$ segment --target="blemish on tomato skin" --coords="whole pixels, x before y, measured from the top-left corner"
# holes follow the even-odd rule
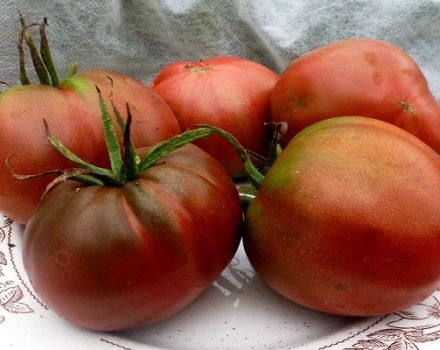
[[[406,75],[413,76],[418,74],[418,72],[416,70],[412,69],[401,69],[401,73]]]
[[[335,290],[349,290],[351,287],[351,283],[347,281],[340,281],[336,283],[335,282],[334,286],[333,286]]]
[[[373,70],[372,76],[373,80],[376,85],[382,85],[384,81],[384,79],[382,73],[379,71],[375,70],[374,72]]]
[[[365,52],[363,56],[363,59],[369,64],[373,66],[378,64],[378,58],[376,54],[372,52]]]
[[[67,251],[63,250],[59,250],[55,252],[55,256],[54,257],[56,264],[62,267],[65,267],[69,265],[71,261],[70,255],[69,255]]]
[[[406,112],[410,113],[414,113],[414,109],[408,101],[402,99],[402,100],[399,101],[400,108],[401,106]]]
[[[293,95],[291,99],[292,100],[292,104],[297,107],[301,108],[305,108],[307,106],[305,101],[304,98],[301,97],[297,95]]]
[[[210,65],[204,65],[202,62],[198,65],[191,65],[189,64],[184,67],[187,70],[189,70],[194,73],[200,75],[207,73],[214,70],[214,67]]]

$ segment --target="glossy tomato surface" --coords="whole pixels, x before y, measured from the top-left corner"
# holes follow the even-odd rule
[[[101,114],[95,84],[99,86],[110,107],[110,95],[125,119],[126,117],[126,103],[130,104],[134,120],[132,128],[133,140],[137,147],[151,146],[180,132],[180,128],[172,111],[162,99],[150,89],[133,78],[120,73],[100,71],[89,71],[76,74],[62,82],[60,88],[42,85],[30,85],[8,89],[0,94],[0,210],[13,219],[21,223],[26,223],[35,211],[46,186],[54,178],[50,176],[27,180],[16,180],[4,162],[11,156],[10,163],[15,172],[21,174],[34,174],[56,169],[66,169],[74,165],[60,155],[48,142],[43,123],[43,118],[47,121],[52,133],[57,135],[64,144],[80,157],[94,164],[107,166],[109,162],[102,129]],[[113,89],[108,78],[113,78]]]
[[[50,192],[26,227],[24,234],[23,260],[25,268],[36,291],[47,305],[64,318],[80,326],[97,330],[120,330],[151,323],[171,316],[196,299],[218,276],[234,255],[241,237],[242,215],[237,191],[228,174],[220,164],[205,152],[191,144],[172,153],[142,174],[139,178],[119,187],[85,186],[73,181],[66,181]]]
[[[247,59],[232,57],[218,57],[199,61],[182,61],[174,63],[166,67],[157,75],[152,84],[152,88],[167,102],[175,113],[183,131],[197,124],[207,124],[219,127],[233,134],[245,148],[263,155],[267,153],[269,138],[268,128],[264,125],[269,119],[270,108],[269,104],[270,94],[278,78],[278,74],[261,64]],[[205,140],[197,141],[198,145],[219,160],[233,177],[244,176],[244,169],[241,161],[231,146],[217,135]]]
[[[323,119],[347,115],[358,115],[380,119],[398,126],[417,136],[440,153],[440,107],[431,93],[424,75],[414,60],[400,48],[386,42],[369,39],[350,39],[337,42],[324,46],[305,54],[292,62],[282,74],[273,92],[271,100],[273,121],[288,121],[288,130],[284,140],[284,146],[298,132],[305,127]]]
[[[385,314],[414,304],[428,296],[440,285],[440,218],[438,209],[440,205],[440,156],[420,140],[403,130],[381,120],[359,117],[342,117],[325,120],[306,128],[294,138],[269,170],[255,199],[249,206],[246,216],[246,232],[244,236],[244,247],[256,271],[268,285],[290,300],[311,308],[339,315],[365,316]]]

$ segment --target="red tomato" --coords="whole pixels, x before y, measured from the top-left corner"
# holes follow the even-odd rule
[[[285,146],[295,134],[306,126],[323,119],[345,115],[360,115],[380,119],[396,125],[414,134],[440,153],[440,108],[429,90],[426,79],[417,64],[402,50],[388,43],[369,39],[351,39],[334,43],[314,50],[293,61],[282,74],[272,94],[272,121],[287,121],[288,130],[283,142]]]
[[[97,330],[120,330],[150,323],[169,317],[188,305],[212,283],[233,257],[239,243],[242,215],[238,193],[227,172],[216,160],[195,146],[187,145],[164,158],[139,176],[121,187],[103,186],[86,186],[70,180],[55,187],[42,202],[39,209],[29,222],[24,233],[23,259],[25,268],[36,291],[48,306],[63,317],[80,326]]]
[[[157,75],[152,84],[152,88],[167,102],[175,113],[182,130],[189,128],[196,124],[207,124],[219,127],[233,134],[244,147],[263,155],[267,151],[268,143],[268,135],[264,123],[268,121],[270,109],[269,104],[270,93],[278,78],[278,74],[266,67],[250,60],[233,57],[218,57],[196,62],[184,61],[174,63],[166,67]],[[241,161],[231,146],[225,141],[217,136],[213,136],[208,139],[196,142],[197,144],[221,162],[232,176],[237,177],[244,175],[244,169]]]
[[[98,71],[82,71],[63,81],[60,86],[61,89],[72,91],[81,98],[85,105],[85,113],[89,114],[89,117],[97,119],[98,126],[102,129],[101,124],[100,111],[95,86],[98,86],[102,93],[107,105],[110,106],[110,96],[113,95],[114,104],[126,120],[126,103],[129,103],[133,118],[132,127],[132,141],[138,147],[144,147],[153,145],[180,133],[180,128],[174,114],[169,107],[158,94],[139,81],[132,77],[118,72],[108,71]],[[102,130],[100,136],[103,140]],[[114,82],[111,84],[109,78]]]
[[[0,210],[13,219],[25,224],[36,209],[47,184],[52,180],[52,176],[26,180],[18,180],[13,177],[5,162],[8,157],[15,155],[10,160],[13,170],[20,174],[34,174],[54,169],[62,169],[73,167],[71,163],[58,154],[48,142],[44,130],[43,119],[47,120],[52,130],[58,135],[62,142],[79,156],[95,164],[108,165],[108,158],[103,135],[98,99],[95,85],[98,84],[107,100],[110,95],[110,83],[107,76],[113,77],[114,85],[113,95],[115,103],[125,118],[125,104],[129,102],[134,116],[133,141],[139,147],[150,146],[180,132],[177,121],[172,111],[159,96],[133,78],[120,73],[99,71],[79,73],[61,83],[60,89],[44,85],[28,85],[9,89],[0,94]]]
[[[415,304],[435,291],[440,282],[440,156],[424,143],[409,133],[383,121],[361,117],[340,117],[319,122],[305,129],[294,137],[268,172],[255,198],[250,204],[246,213],[247,230],[244,236],[244,247],[254,268],[267,284],[290,300],[314,309],[341,315],[364,316],[385,314]]]

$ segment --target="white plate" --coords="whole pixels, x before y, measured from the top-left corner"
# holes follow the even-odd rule
[[[337,350],[429,350],[440,349],[440,291],[411,309],[377,318],[351,318],[332,316],[302,308],[280,297],[266,287],[254,273],[241,246],[232,262],[210,289],[188,308],[173,318],[155,325],[127,332],[115,333],[90,332],[71,325],[60,318],[47,308],[34,292],[23,269],[21,257],[21,239],[22,227],[0,214],[0,349],[15,349],[76,350],[80,349],[109,350],[150,350],[154,349],[193,350],[227,349],[260,350],[266,349]]]

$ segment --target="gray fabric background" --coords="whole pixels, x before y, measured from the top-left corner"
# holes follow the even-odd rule
[[[0,5],[0,79],[12,85],[18,83],[18,62],[16,45],[19,29],[17,10],[23,13],[28,22],[39,21],[46,15],[49,20],[48,34],[56,64],[61,74],[70,61],[79,62],[81,69],[89,68],[118,70],[135,76],[148,84],[157,72],[167,64],[175,60],[205,58],[221,55],[236,55],[256,60],[278,71],[282,71],[289,61],[306,51],[335,40],[352,37],[368,37],[386,40],[403,48],[417,61],[425,74],[436,98],[440,100],[440,0],[271,0],[75,0],[1,0]]]

